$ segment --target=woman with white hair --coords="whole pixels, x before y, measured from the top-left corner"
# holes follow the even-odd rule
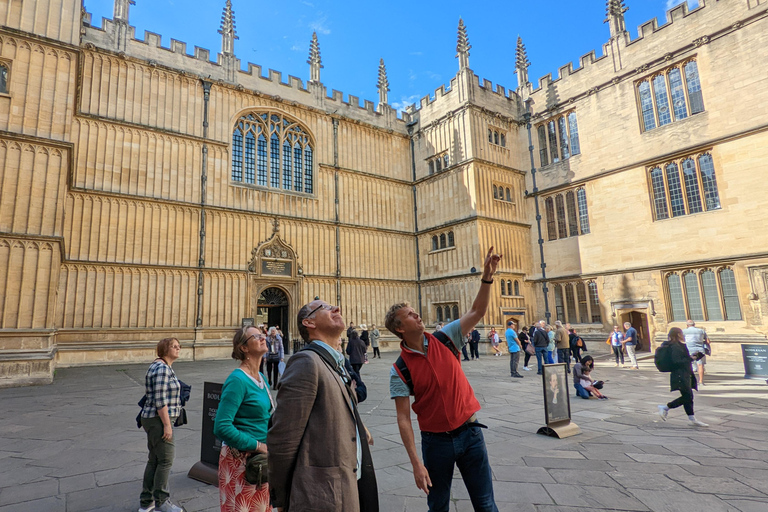
[[[266,356],[267,362],[267,374],[270,387],[274,389],[277,385],[279,376],[279,363],[284,360],[284,351],[282,337],[278,332],[276,327],[272,325],[269,329],[266,339],[268,351]]]

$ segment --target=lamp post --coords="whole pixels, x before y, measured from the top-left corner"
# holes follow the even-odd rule
[[[532,141],[531,108],[532,99],[525,100],[525,111],[523,118],[526,124],[529,145],[528,147],[531,164],[531,173],[533,190],[532,190],[535,207],[537,228],[538,232],[538,241],[541,264],[540,264],[542,276],[544,299],[545,314],[546,322],[550,323],[551,314],[549,309],[548,294],[548,289],[546,275],[546,265],[544,255],[544,241],[542,235],[541,217],[538,199],[538,189],[536,183],[536,170],[533,151],[534,147]]]

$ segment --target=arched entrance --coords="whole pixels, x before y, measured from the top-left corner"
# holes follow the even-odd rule
[[[289,301],[287,295],[282,289],[275,287],[271,287],[265,289],[260,295],[257,303],[256,320],[257,325],[263,324],[269,327],[274,326],[279,326],[283,333],[283,337],[286,348],[290,340],[289,325]]]

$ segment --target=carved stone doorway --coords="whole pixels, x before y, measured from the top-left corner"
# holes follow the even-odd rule
[[[290,339],[289,326],[289,316],[290,306],[288,296],[282,289],[275,287],[269,287],[262,291],[257,303],[256,320],[257,325],[262,323],[268,327],[275,326],[279,326],[283,334],[284,347],[288,348]]]

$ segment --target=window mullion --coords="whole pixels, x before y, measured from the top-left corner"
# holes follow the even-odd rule
[[[700,302],[702,306],[702,315],[707,322],[709,319],[706,302],[706,298],[704,292],[702,277],[703,269],[699,269],[696,273],[699,294],[700,298]]]
[[[724,293],[722,285],[721,276],[721,272],[722,268],[715,269],[718,297],[720,304],[721,312],[723,320],[725,321],[729,320],[727,313],[725,302]]]
[[[683,299],[683,303],[685,314],[685,319],[690,319],[691,317],[689,303],[687,288],[685,285],[684,273],[680,273],[679,276],[681,288],[681,292]]]
[[[690,215],[687,187],[685,180],[685,172],[682,164],[684,159],[676,160],[680,179],[684,210],[686,215]]]
[[[702,212],[707,212],[706,203],[706,193],[705,191],[702,177],[702,173],[699,161],[700,154],[691,157],[694,162],[696,173],[696,177],[699,188],[701,200],[702,208]]]
[[[689,115],[693,115],[692,113],[691,104],[688,92],[688,81],[687,77],[685,73],[685,65],[690,61],[682,63],[678,66],[680,70],[684,95]]]
[[[652,105],[652,111],[655,121],[655,128],[660,128],[660,122],[659,124],[660,119],[658,113],[658,106],[656,100],[656,92],[652,76],[648,80],[649,87]]]

